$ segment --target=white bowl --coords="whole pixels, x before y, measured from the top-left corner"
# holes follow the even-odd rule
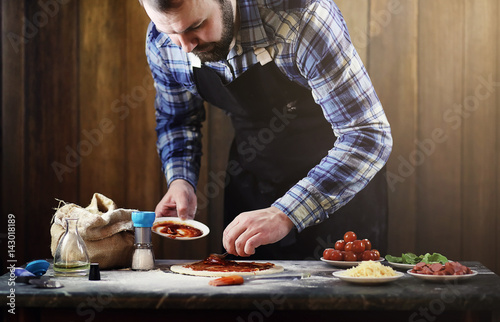
[[[156,218],[153,224],[152,231],[157,234],[163,237],[178,240],[193,240],[198,239],[204,237],[209,234],[210,230],[206,225],[198,221],[194,220],[182,220],[177,217],[160,217]],[[155,226],[164,223],[168,223],[175,224],[184,225],[199,229],[203,233],[199,236],[191,237],[187,237],[173,236],[173,235],[160,232]],[[163,226],[158,226],[161,227]]]

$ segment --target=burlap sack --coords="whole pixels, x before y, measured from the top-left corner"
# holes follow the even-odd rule
[[[77,228],[79,233],[86,245],[91,263],[99,263],[99,268],[104,269],[119,268],[130,267],[134,248],[134,230],[131,215],[134,210],[124,209],[119,209],[112,200],[99,193],[95,193],[89,206],[85,208],[79,206],[71,203],[58,208],[54,216],[50,230],[51,234],[51,252],[54,257],[57,246],[66,229],[66,218],[79,218]]]

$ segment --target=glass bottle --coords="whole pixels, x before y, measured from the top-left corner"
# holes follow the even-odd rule
[[[66,231],[58,244],[54,258],[54,265],[53,265],[55,276],[84,276],[88,274],[90,266],[89,257],[85,243],[79,234],[77,227],[78,219],[66,218]]]

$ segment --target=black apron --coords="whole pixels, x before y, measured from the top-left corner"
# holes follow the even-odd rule
[[[193,69],[195,83],[202,98],[213,105],[228,112],[232,121],[235,133],[230,152],[227,172],[224,202],[224,228],[241,212],[269,207],[275,201],[283,195],[325,157],[334,144],[335,138],[331,125],[326,120],[319,105],[315,103],[309,90],[289,80],[278,68],[273,61],[262,65],[258,63],[252,66],[232,82],[225,84],[213,70],[204,65]],[[362,238],[369,238],[381,252],[385,252],[386,244],[387,210],[387,200],[386,183],[380,172],[370,184],[345,206],[335,213],[335,217],[308,228],[299,233],[294,228],[287,236],[277,243],[258,247],[251,259],[319,259],[325,247],[332,247],[336,240],[341,238],[346,231],[353,230]]]

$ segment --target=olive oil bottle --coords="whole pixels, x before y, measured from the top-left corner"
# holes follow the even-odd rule
[[[57,247],[54,258],[54,263],[53,267],[55,276],[83,276],[88,275],[90,264],[88,253],[85,243],[79,234],[77,226],[78,222],[78,219],[66,218],[66,230]]]

